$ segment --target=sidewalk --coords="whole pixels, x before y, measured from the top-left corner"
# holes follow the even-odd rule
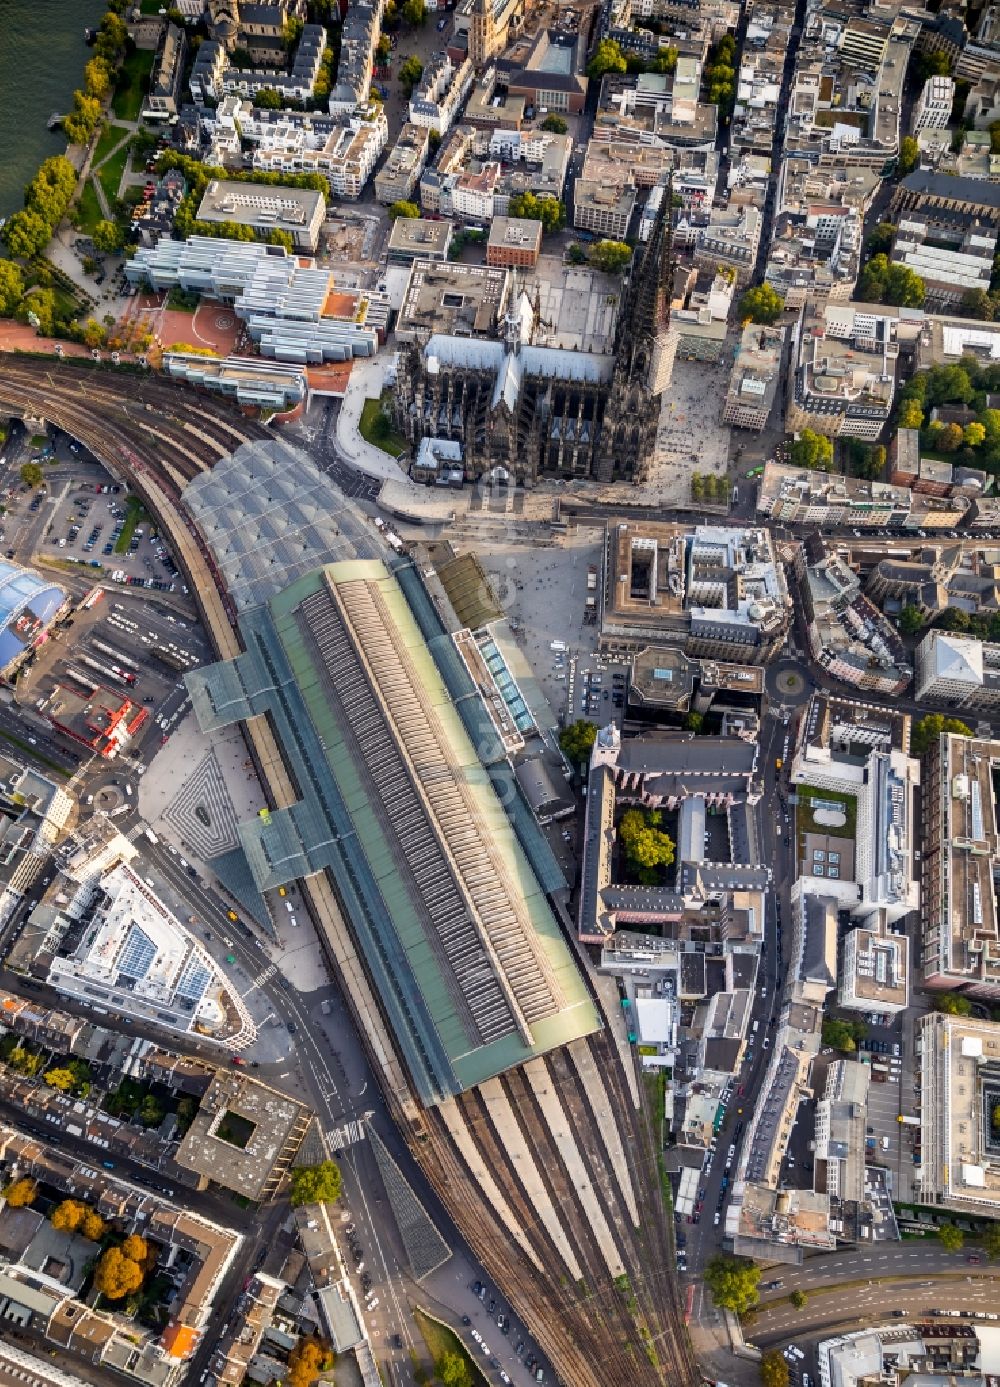
[[[384,359],[377,356],[369,359],[359,359],[354,362],[349,383],[337,419],[337,442],[347,461],[360,470],[374,477],[400,482],[407,486],[415,485],[392,457],[367,442],[360,434],[359,423],[366,399],[379,399],[383,386]]]

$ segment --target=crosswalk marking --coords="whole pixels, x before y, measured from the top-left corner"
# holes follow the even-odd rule
[[[340,1127],[327,1131],[326,1135],[329,1146],[332,1151],[338,1151],[365,1139],[367,1134],[364,1122],[360,1121],[349,1121]]]

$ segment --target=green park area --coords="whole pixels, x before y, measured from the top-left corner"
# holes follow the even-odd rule
[[[419,1309],[414,1309],[414,1318],[435,1367],[436,1376],[432,1379],[425,1375],[423,1381],[453,1381],[461,1387],[488,1387],[488,1381],[471,1355],[456,1335],[446,1326]],[[464,1368],[464,1374],[458,1364]]]
[[[104,217],[92,179],[88,179],[82,189],[78,204],[78,209],[80,230],[87,235],[92,235],[96,226]]]
[[[112,101],[114,114],[117,119],[127,121],[136,121],[140,113],[156,54],[150,50],[136,49],[124,59]]]
[[[406,439],[394,429],[391,417],[391,396],[383,395],[379,400],[369,399],[365,401],[359,425],[361,435],[369,443],[394,457],[399,457],[408,447]]]

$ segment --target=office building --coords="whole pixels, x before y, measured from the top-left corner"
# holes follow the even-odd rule
[[[936,990],[957,990],[994,1004],[1000,1000],[1000,931],[997,918],[996,880],[1000,862],[997,821],[996,787],[1000,768],[1000,742],[943,733],[936,744],[924,755],[922,763],[923,834],[921,872],[921,919],[924,986]]]
[[[772,328],[750,324],[744,328],[735,356],[722,412],[722,421],[733,426],[759,432],[766,427],[778,396],[783,375],[782,369],[785,332],[784,327]]]
[[[271,232],[280,230],[290,235],[296,250],[314,252],[318,245],[320,232],[326,213],[326,202],[322,194],[311,190],[214,179],[207,186],[197,213],[197,220],[223,225],[236,224],[251,226],[261,240],[266,240]]]
[[[496,267],[511,269],[532,269],[536,266],[541,249],[543,228],[541,222],[536,219],[496,217],[491,224],[487,248],[487,264]]]
[[[917,647],[915,660],[916,674],[915,696],[919,702],[930,701],[949,708],[991,710],[1000,705],[1000,645],[938,629],[931,629]]]

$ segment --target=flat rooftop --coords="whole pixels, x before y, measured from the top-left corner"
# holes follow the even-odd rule
[[[388,245],[389,253],[411,255],[415,258],[423,256],[442,258],[446,255],[451,236],[451,223],[447,221],[418,218],[397,217],[392,226]]]
[[[208,184],[197,213],[197,219],[210,222],[236,222],[253,226],[287,230],[295,234],[310,226],[319,209],[325,207],[324,195],[314,190],[272,186],[268,184],[215,179]]]
[[[174,1158],[182,1166],[254,1202],[266,1196],[278,1176],[287,1168],[303,1137],[312,1113],[305,1104],[235,1069],[219,1070],[200,1102],[199,1109]]]
[[[417,258],[413,264],[395,329],[404,341],[436,334],[496,339],[499,319],[506,304],[509,272],[504,269],[461,263],[438,263]]]

